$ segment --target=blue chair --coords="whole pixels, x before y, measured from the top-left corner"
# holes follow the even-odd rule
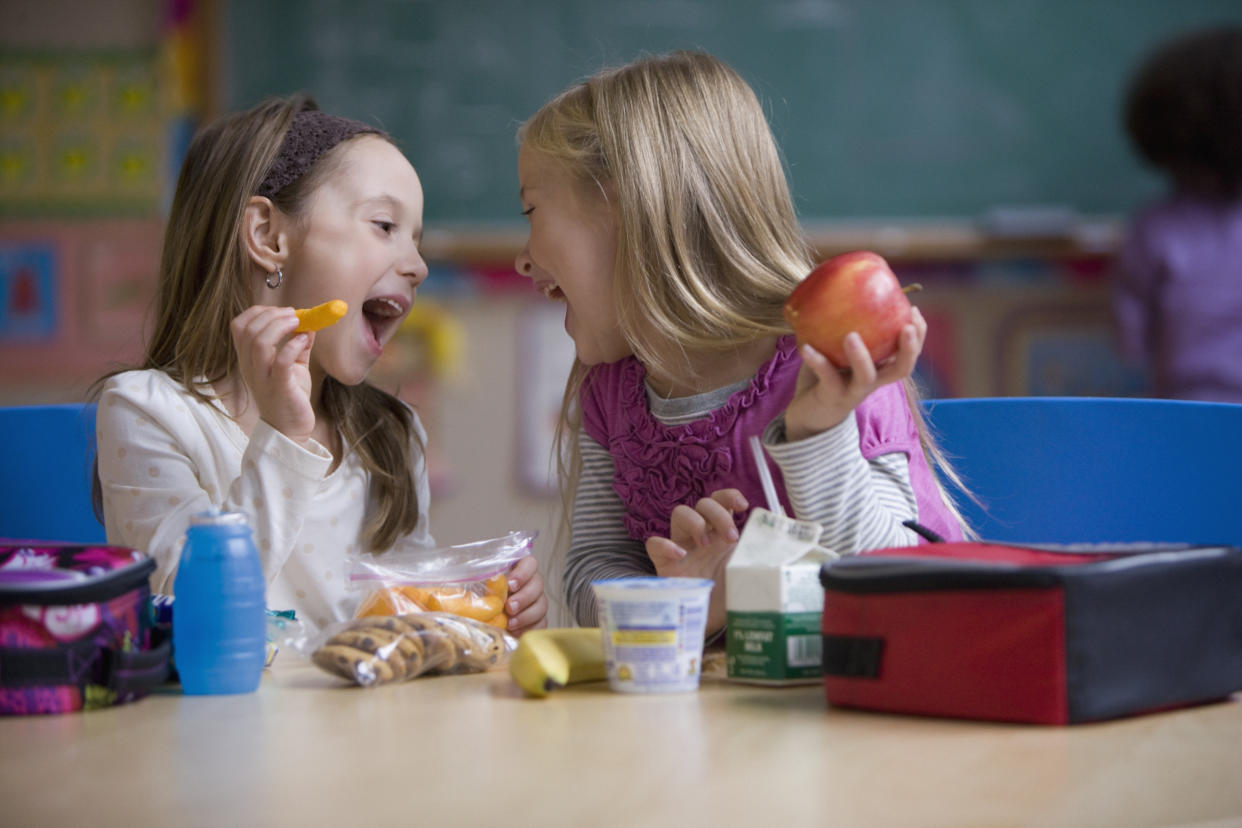
[[[928,400],[924,409],[931,430],[955,470],[983,505],[958,497],[966,519],[982,539],[1015,542],[1073,543],[1080,542],[1158,542],[1242,545],[1242,405],[1154,399],[1035,397]]]
[[[96,543],[105,542],[105,530],[94,514],[91,499],[91,485],[95,452],[95,404],[65,404],[0,408],[0,537]]]

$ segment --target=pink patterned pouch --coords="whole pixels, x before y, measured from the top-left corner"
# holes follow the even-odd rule
[[[150,557],[130,548],[45,542],[0,540],[0,715],[61,713],[109,706],[139,699],[168,676],[170,648],[168,637],[153,621],[148,579],[156,564]]]

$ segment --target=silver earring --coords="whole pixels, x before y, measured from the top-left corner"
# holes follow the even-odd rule
[[[274,274],[269,274],[265,279],[266,286],[271,289],[276,289],[283,283],[283,273],[280,267],[278,267]],[[273,277],[274,276],[275,280],[273,283]]]

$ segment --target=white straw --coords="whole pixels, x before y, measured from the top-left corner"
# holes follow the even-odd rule
[[[749,438],[755,462],[759,473],[769,510],[781,517],[785,516],[783,509],[779,501],[758,435],[753,435]]]

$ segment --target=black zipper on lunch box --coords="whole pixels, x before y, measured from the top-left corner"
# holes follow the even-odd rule
[[[1136,551],[1092,562],[1066,565],[1029,565],[957,558],[906,557],[895,555],[846,557],[825,563],[821,568],[820,580],[825,589],[850,594],[865,594],[956,589],[966,590],[977,589],[1052,588],[1089,574],[1097,576],[1121,575],[1136,568],[1166,563],[1174,559],[1185,562],[1239,555],[1242,551],[1234,547],[1209,547],[1168,550],[1157,547],[1157,551],[1142,554]]]
[[[147,557],[117,569],[94,575],[88,575],[87,580],[68,583],[61,581],[53,581],[41,584],[0,584],[0,606],[19,604],[72,605],[94,603],[111,599],[146,582],[157,565],[153,558]]]

